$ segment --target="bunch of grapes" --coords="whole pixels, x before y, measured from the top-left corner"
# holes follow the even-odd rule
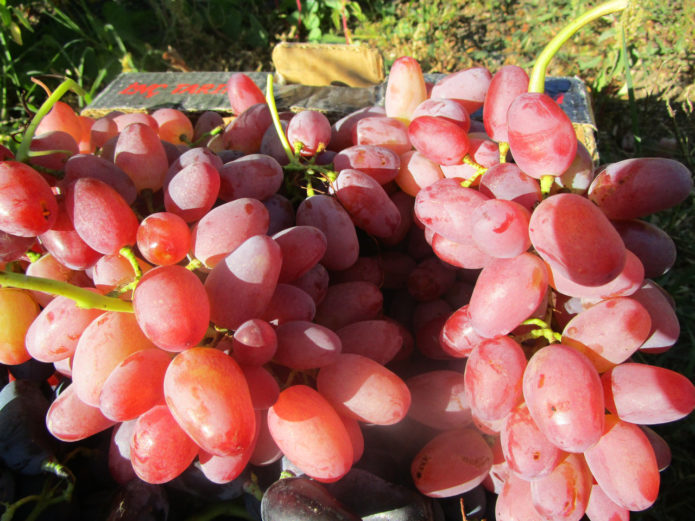
[[[59,394],[40,411],[52,437],[71,444],[110,429],[109,471],[116,483],[166,484],[194,471],[214,484],[249,483],[249,476],[269,468],[273,477],[253,510],[261,519],[358,519],[391,509],[404,519],[450,519],[465,495],[468,516],[485,516],[485,496],[496,496],[492,510],[498,520],[628,519],[629,512],[648,509],[658,497],[660,472],[670,464],[670,448],[649,426],[679,420],[695,408],[695,386],[681,373],[633,360],[637,353],[651,356],[670,349],[680,336],[672,300],[654,280],[673,266],[677,249],[668,235],[644,218],[683,202],[694,186],[686,166],[665,158],[636,158],[596,167],[563,110],[539,88],[538,75],[509,64],[492,73],[483,67],[464,69],[428,85],[416,60],[402,56],[391,67],[383,106],[365,107],[332,123],[321,112],[277,113],[270,88],[267,96],[242,72],[232,75],[227,86],[234,119],[208,111],[195,119],[171,107],[137,115],[114,112],[99,118],[80,116],[53,95],[15,154],[4,148],[0,164],[0,362],[13,368],[37,363],[62,381]],[[49,454],[36,449],[28,459],[2,454],[7,466],[29,473],[41,471]],[[8,383],[0,396],[4,416],[30,391]]]

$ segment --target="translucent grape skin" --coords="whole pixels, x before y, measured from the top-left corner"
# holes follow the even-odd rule
[[[49,230],[55,222],[58,214],[58,203],[47,181],[35,170],[29,166],[15,161],[1,161],[0,166],[0,230],[10,234],[25,237],[34,237]]]
[[[532,480],[548,475],[562,460],[566,453],[550,441],[541,431],[532,417],[526,404],[522,403],[516,406],[505,418],[500,432],[500,438],[501,448],[506,462],[515,475],[525,480]]]
[[[480,433],[474,429],[456,429],[442,432],[429,441],[418,453],[414,458],[411,465],[411,475],[418,490],[423,494],[430,497],[451,497],[473,489],[485,479],[492,465],[493,457],[491,449]]]
[[[634,158],[612,163],[599,170],[589,188],[588,197],[611,219],[633,219],[643,217],[672,207],[683,201],[691,192],[693,185],[692,174],[685,165],[675,160],[667,158]]]
[[[344,476],[352,466],[353,458],[352,442],[344,424],[335,410],[319,392],[305,385],[292,385],[281,392],[277,401],[268,411],[268,427],[273,438],[286,457],[309,476],[320,482],[333,482]]]
[[[476,347],[468,358],[465,370],[465,394],[472,410],[478,417],[488,421],[501,420],[522,400],[522,379],[526,363],[526,356],[520,345],[509,336],[500,336],[495,339],[487,340]]]
[[[529,232],[532,244],[540,256],[562,275],[574,282],[589,286],[596,286],[605,284],[617,277],[625,263],[625,246],[618,233],[600,209],[586,198],[576,194],[566,193],[548,197],[536,207],[530,219]]]
[[[336,333],[330,329],[318,324],[303,320],[288,321],[276,328],[277,342],[277,349],[274,356],[274,361],[284,366],[297,370],[304,370],[318,368],[334,362],[340,353],[342,346],[340,339]]]
[[[467,133],[462,127],[448,119],[437,116],[424,115],[413,119],[408,126],[408,136],[413,147],[429,159],[440,165],[453,165],[461,163],[468,152],[470,146]]]
[[[197,221],[211,210],[217,200],[220,189],[220,174],[216,168],[205,162],[196,162],[183,167],[172,176],[164,190],[164,203],[166,211],[178,215],[188,223]]]
[[[390,149],[399,156],[412,148],[408,135],[408,127],[402,120],[386,116],[370,116],[359,119],[353,128],[352,135],[352,145],[375,145]]]
[[[627,360],[643,343],[647,338],[651,329],[651,319],[646,309],[637,301],[628,297],[619,297],[602,301],[595,305],[579,313],[567,323],[563,331],[562,343],[578,350],[589,358],[600,374]]]
[[[2,287],[0,291],[0,363],[11,365],[21,364],[32,358],[26,346],[25,337],[33,322],[39,314],[40,310],[39,306],[29,293],[19,289]]]
[[[219,169],[220,181],[219,197],[226,202],[241,198],[254,198],[262,201],[267,199],[277,192],[282,185],[283,175],[281,164],[273,157],[267,154],[256,153],[245,155],[237,159],[227,162]]]
[[[164,392],[166,403],[178,424],[196,443],[203,450],[214,455],[225,456],[247,451],[252,445],[255,435],[255,415],[247,383],[239,366],[232,357],[214,348],[208,347],[194,347],[178,353],[169,365],[164,378]]]
[[[110,186],[95,178],[80,178],[68,187],[66,198],[66,209],[76,231],[86,244],[98,252],[106,255],[117,253],[122,247],[135,244],[139,222],[135,214],[118,192]]]
[[[417,106],[427,98],[427,91],[423,74],[419,62],[412,57],[402,56],[394,61],[390,69],[384,97],[384,107],[387,116],[400,119],[406,122],[410,121],[413,113]]]
[[[316,155],[326,149],[331,138],[331,124],[327,117],[321,112],[314,110],[305,110],[298,113],[291,118],[288,124],[287,131],[287,137],[291,147],[296,150],[300,147],[299,150],[300,155],[309,157]]]
[[[595,480],[608,497],[616,504],[631,511],[640,511],[649,508],[657,498],[660,482],[660,476],[654,452],[646,436],[638,426],[621,420],[616,416],[608,414],[605,419],[605,426],[601,437],[596,444],[586,450],[584,456]]]
[[[137,323],[134,314],[109,311],[103,313],[92,321],[84,330],[78,341],[72,364],[73,385],[81,401],[94,407],[98,407],[101,390],[105,381],[113,369],[129,355],[143,349],[151,349],[155,348],[154,344],[143,334]]]
[[[448,317],[441,330],[439,338],[441,346],[446,353],[454,357],[461,358],[469,356],[475,347],[486,339],[486,338],[478,334],[472,325],[471,321],[469,305],[465,304]]]
[[[569,452],[583,452],[597,442],[602,435],[604,423],[604,397],[600,379],[597,371],[586,357],[571,347],[560,344],[552,344],[537,351],[529,360],[523,378],[523,395],[532,417],[540,429],[550,441],[563,450]]]
[[[131,354],[127,357],[113,369],[105,381],[99,396],[99,408],[106,417],[115,421],[128,421],[136,418],[158,404],[164,404],[163,383],[165,373],[173,355],[167,352],[157,349],[145,349]]]
[[[264,94],[255,82],[246,74],[242,72],[236,72],[231,75],[227,82],[227,94],[233,113],[237,115],[241,114],[250,107],[256,104],[261,104],[266,102]]]
[[[225,149],[232,149],[247,154],[259,153],[263,137],[266,131],[272,124],[272,119],[268,105],[263,101],[255,104],[249,107],[240,114],[228,125],[223,134],[223,145]]]
[[[239,326],[235,331],[233,335],[232,350],[233,357],[241,364],[250,365],[262,365],[270,361],[274,355],[277,349],[277,335],[275,330],[269,323],[259,319],[250,319]]]
[[[629,521],[630,515],[630,511],[627,509],[618,505],[608,497],[598,484],[594,483],[592,486],[591,491],[586,509],[586,515],[590,521],[602,521],[606,520],[617,521]]]
[[[551,519],[573,521],[579,521],[585,513],[592,487],[592,476],[581,454],[568,454],[550,474],[544,477],[531,481],[531,497],[536,510],[547,518]]]
[[[389,237],[395,232],[400,222],[400,212],[379,183],[368,175],[358,170],[352,169],[343,169],[334,182],[332,188],[337,198],[347,211],[356,226],[377,237]]]
[[[472,67],[449,74],[435,83],[432,88],[430,95],[431,98],[442,98],[453,99],[459,103],[467,110],[469,114],[472,114],[482,107],[492,78],[490,71],[484,67]]]
[[[266,235],[255,235],[247,239],[222,261],[214,267],[207,277],[204,284],[210,303],[210,319],[219,326],[234,329],[247,320],[258,317],[268,305],[276,288],[282,263],[282,253],[278,244]]]
[[[348,213],[336,199],[328,195],[318,194],[305,199],[299,204],[296,214],[296,224],[314,226],[323,232],[327,240],[327,247],[325,253],[320,262],[329,270],[341,270],[346,269],[356,262],[359,255],[359,244],[354,224]]]
[[[133,181],[138,192],[147,189],[154,191],[161,189],[169,166],[169,162],[164,148],[155,130],[143,123],[133,123],[120,131],[114,153],[114,163],[124,171]]]
[[[403,419],[407,413],[411,402],[410,392],[404,381],[394,373],[374,360],[358,354],[345,353],[338,355],[333,363],[325,365],[319,370],[317,378],[317,389],[332,405],[338,413],[364,422],[379,425],[392,425]]]
[[[400,167],[400,157],[392,151],[386,148],[373,145],[354,145],[346,148],[337,153],[333,160],[333,164],[335,169],[338,173],[344,169],[349,168],[359,170],[373,178],[381,185],[385,185],[396,177]]]
[[[198,221],[193,227],[191,232],[192,250],[194,256],[208,267],[213,268],[249,238],[255,235],[265,234],[268,230],[269,220],[269,215],[267,210],[261,202],[252,198],[241,198],[215,207]]]
[[[690,414],[695,408],[695,386],[687,377],[673,370],[653,365],[637,363],[623,363],[604,373],[601,378],[605,394],[606,408],[623,421],[641,425],[648,425],[664,423],[680,420]]]
[[[191,231],[182,217],[170,212],[156,212],[147,216],[141,221],[136,234],[136,243],[139,251],[148,262],[158,265],[167,265],[176,264],[184,260],[190,250],[191,238]]]
[[[44,362],[52,362],[64,359],[72,356],[76,348],[78,339],[82,332],[102,311],[95,309],[87,309],[78,307],[73,300],[63,296],[57,296],[43,309],[33,321],[26,333],[25,344],[29,353],[34,359]]]
[[[577,139],[571,120],[553,99],[545,93],[527,92],[516,97],[509,107],[507,115],[508,142],[515,162],[524,173],[538,179],[546,175],[560,175],[570,166],[576,154]]]
[[[148,483],[156,484],[169,482],[178,476],[192,463],[198,452],[198,447],[186,434],[177,423],[165,405],[157,405],[141,415],[136,421],[133,431],[130,444],[130,457],[135,473],[139,478]]]
[[[428,426],[441,430],[457,429],[469,426],[472,421],[470,406],[465,394],[464,384],[464,376],[461,372],[447,369],[422,372],[405,380],[411,395],[411,405],[408,411],[408,416]]]
[[[180,265],[158,266],[143,275],[133,293],[133,305],[135,316],[142,331],[156,345],[165,350],[178,352],[198,344],[203,338],[209,326],[210,318],[210,304],[203,283],[193,272]]]
[[[492,77],[485,98],[483,109],[483,122],[487,133],[491,139],[497,142],[508,142],[507,125],[507,112],[512,101],[520,94],[527,92],[529,79],[528,75],[521,67],[514,65],[505,65],[498,69]]]
[[[168,107],[163,107],[152,111],[151,116],[157,121],[158,127],[158,134],[161,140],[177,145],[190,143],[193,137],[194,131],[193,125],[187,114],[179,109]]]
[[[497,258],[513,258],[529,249],[531,243],[528,233],[528,227],[531,213],[523,206],[515,202],[496,199],[492,199],[484,202],[476,209],[472,218],[473,224],[472,238],[476,245],[485,253]]]
[[[546,293],[548,285],[548,275],[544,263],[536,256],[530,253],[524,253],[511,259],[495,259],[483,268],[476,283],[469,305],[471,324],[479,335],[489,338],[509,333],[533,314],[540,304]]]
[[[71,384],[66,387],[52,403],[46,415],[46,425],[48,430],[53,436],[62,441],[71,442],[80,441],[105,430],[114,425],[115,422],[105,417],[98,407],[85,404],[77,395],[75,386]]]

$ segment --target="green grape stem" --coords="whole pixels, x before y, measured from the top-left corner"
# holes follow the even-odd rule
[[[57,101],[61,99],[64,94],[71,90],[83,97],[88,97],[88,93],[73,80],[67,77],[44,102],[34,116],[26,130],[15,156],[16,161],[25,162],[30,155],[30,145],[37,128],[44,116],[48,114]]]
[[[99,309],[107,311],[133,312],[133,307],[131,302],[112,297],[105,296],[68,283],[51,279],[9,272],[0,271],[0,286],[37,291],[67,297],[74,301],[78,307],[88,309]]]
[[[628,7],[630,0],[612,0],[601,4],[588,11],[571,22],[560,31],[546,46],[541,52],[536,60],[530,76],[528,92],[544,93],[545,88],[545,78],[548,65],[550,61],[565,42],[571,38],[578,30],[601,17],[620,11]]]
[[[291,163],[296,161],[296,157],[293,152],[289,142],[286,136],[280,120],[275,101],[273,87],[273,75],[269,74],[267,78],[266,93],[266,101],[269,107],[272,120],[278,136],[290,162]]]

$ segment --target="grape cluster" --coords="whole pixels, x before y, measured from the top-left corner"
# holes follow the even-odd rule
[[[64,379],[64,388],[44,411],[48,430],[56,439],[73,443],[112,428],[109,468],[117,483],[170,483],[194,467],[214,484],[231,483],[249,470],[280,465],[296,476],[270,485],[259,508],[264,521],[322,506],[316,519],[358,519],[369,514],[354,494],[379,496],[374,512],[403,507],[403,519],[443,519],[452,500],[484,490],[497,495],[494,510],[497,520],[622,519],[653,504],[659,492],[659,472],[669,464],[670,450],[649,425],[680,420],[695,408],[695,386],[680,373],[632,360],[635,353],[659,354],[677,343],[679,326],[671,300],[654,279],[672,268],[676,254],[673,240],[643,218],[681,203],[692,191],[692,174],[681,163],[665,158],[637,158],[596,167],[562,109],[546,94],[529,91],[529,76],[518,66],[465,69],[428,85],[416,60],[403,56],[391,68],[383,106],[365,107],[332,123],[318,111],[278,114],[257,86],[242,73],[231,75],[228,92],[235,117],[229,123],[210,111],[193,120],[176,109],[88,118],[57,101],[35,130],[26,159],[4,149],[0,169],[0,260],[4,267],[0,297],[0,363],[15,366],[34,360],[49,365]],[[6,388],[1,405],[16,400],[20,387]]]

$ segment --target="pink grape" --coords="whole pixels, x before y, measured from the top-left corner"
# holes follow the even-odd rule
[[[471,324],[478,334],[488,338],[507,334],[531,316],[541,303],[546,293],[548,285],[548,276],[544,263],[536,256],[530,253],[524,253],[511,259],[495,259],[485,266],[479,276],[472,294],[469,306]]]
[[[72,364],[73,384],[80,400],[87,404],[95,407],[99,407],[99,397],[104,383],[115,367],[131,354],[146,349],[155,349],[154,345],[143,333],[138,325],[134,314],[106,311],[94,319],[83,331],[77,343]]]
[[[399,119],[386,116],[370,116],[358,120],[353,128],[352,135],[352,145],[374,145],[383,147],[391,150],[399,156],[411,149],[411,145],[407,125]]]
[[[441,346],[446,353],[457,358],[469,356],[475,347],[487,339],[478,334],[473,327],[471,320],[469,305],[467,304],[458,309],[448,317],[441,330],[439,338]]]
[[[411,119],[415,119],[420,116],[426,115],[431,116],[435,116],[447,119],[459,125],[464,131],[468,132],[471,125],[471,121],[469,113],[458,103],[451,99],[444,99],[428,98],[420,103],[415,109],[412,115]]]
[[[220,173],[208,163],[202,162],[196,162],[182,168],[174,174],[164,190],[164,203],[166,211],[178,215],[188,223],[197,221],[212,209],[218,197],[220,190]]]
[[[481,178],[479,188],[480,192],[491,198],[513,201],[521,205],[530,211],[542,200],[541,188],[538,180],[523,173],[519,167],[513,163],[500,163],[495,165],[490,166]]]
[[[255,415],[247,383],[239,366],[232,357],[214,348],[208,347],[194,347],[177,354],[167,368],[164,380],[164,392],[166,403],[179,426],[191,437],[200,448],[209,453],[221,456],[233,455],[249,450],[252,445],[255,434]]]
[[[680,324],[670,298],[661,286],[650,280],[645,280],[640,288],[630,296],[639,302],[648,312],[651,318],[651,327],[649,336],[640,347],[641,351],[647,353],[658,353],[667,350],[677,342],[680,334]]]
[[[80,441],[109,428],[116,423],[105,417],[98,407],[88,405],[78,398],[74,384],[70,384],[63,391],[52,403],[46,415],[46,425],[49,432],[56,438],[62,441],[69,442]]]
[[[608,497],[598,484],[594,483],[592,486],[591,491],[586,509],[586,515],[590,521],[604,521],[608,520],[615,521],[629,521],[630,515],[629,510],[616,504]]]
[[[158,266],[143,275],[133,293],[133,307],[138,324],[146,336],[156,345],[162,349],[177,352],[194,346],[201,342],[207,331],[210,320],[210,304],[203,283],[193,272],[180,265]]]
[[[325,296],[317,308],[315,322],[335,330],[354,322],[376,318],[382,310],[384,297],[380,290],[375,284],[364,281],[356,281],[330,285]]]
[[[578,521],[584,516],[591,492],[592,486],[592,476],[581,454],[570,454],[548,475],[531,481],[531,497],[536,510],[548,519],[574,521]]]
[[[577,147],[577,139],[571,120],[555,101],[545,93],[527,92],[516,97],[509,107],[507,114],[508,142],[515,162],[524,173],[538,179],[546,175],[558,176],[568,168],[574,159]]]
[[[193,138],[194,131],[193,124],[186,113],[178,109],[167,107],[163,107],[153,111],[151,115],[157,122],[158,126],[158,134],[161,140],[169,142],[176,145],[190,143]]]
[[[130,458],[136,475],[145,482],[155,484],[168,482],[180,475],[193,461],[198,451],[198,447],[179,426],[165,405],[157,405],[140,416],[135,423],[130,444]]]
[[[338,480],[350,470],[353,460],[352,442],[345,426],[339,415],[326,399],[313,388],[303,385],[293,385],[282,391],[277,401],[268,411],[268,427],[274,441],[290,461],[308,475],[320,482],[333,482]]]
[[[414,148],[431,160],[440,165],[454,165],[462,162],[470,147],[467,132],[457,124],[448,119],[437,116],[424,115],[413,119],[408,126],[408,137]]]
[[[219,198],[225,201],[230,201],[241,198],[254,198],[260,200],[265,200],[277,192],[282,184],[283,178],[283,172],[280,163],[270,155],[253,153],[246,155],[224,164],[219,170],[220,180]]]
[[[508,465],[515,475],[525,480],[531,480],[546,476],[553,471],[566,455],[558,446],[550,441],[542,432],[531,416],[528,406],[524,403],[516,406],[504,419],[500,433],[501,450]]]
[[[172,357],[170,353],[157,349],[145,349],[131,354],[116,366],[111,372],[105,381],[99,396],[99,408],[106,417],[115,421],[126,421],[134,419],[156,405],[164,404],[164,396],[162,388],[165,372]]]
[[[625,265],[625,246],[618,233],[599,208],[586,198],[576,194],[565,193],[550,196],[537,206],[530,219],[529,232],[532,244],[540,256],[551,265],[552,269],[572,281],[582,285],[595,286],[605,284],[617,277]]]
[[[378,105],[374,105],[361,108],[354,111],[341,118],[332,125],[332,136],[328,148],[339,152],[348,147],[354,145],[353,140],[353,133],[354,127],[359,120],[366,117],[375,116],[386,116],[385,107]]]
[[[649,278],[658,277],[668,272],[675,263],[677,252],[675,243],[665,231],[655,225],[643,220],[630,220],[612,221],[629,251],[633,252],[640,260],[644,268],[644,277]]]
[[[70,134],[62,131],[52,131],[40,134],[36,134],[31,140],[30,147],[31,152],[39,152],[58,151],[29,158],[29,164],[35,167],[56,171],[62,171],[68,159],[73,156],[79,153],[79,149],[78,144]]]
[[[485,479],[492,465],[493,457],[491,450],[480,433],[474,429],[468,429],[464,428],[445,431],[437,435],[424,446],[415,457],[411,465],[411,475],[418,490],[426,496],[438,498],[455,496],[473,489]]]
[[[261,147],[261,143],[266,130],[270,128],[272,124],[272,119],[268,105],[264,102],[260,102],[249,107],[236,117],[226,128],[223,134],[223,144],[224,148],[238,151],[247,154],[259,153]]]
[[[262,104],[266,102],[264,94],[255,82],[246,74],[242,72],[236,72],[231,75],[227,82],[227,95],[233,113],[237,115],[241,114],[250,107],[257,104]]]
[[[296,224],[314,226],[323,232],[327,241],[326,251],[320,262],[329,270],[339,270],[346,269],[356,262],[359,255],[359,245],[354,223],[348,213],[336,199],[327,195],[318,194],[305,199],[299,204],[296,214]]]
[[[219,456],[201,452],[198,455],[200,469],[205,477],[213,483],[220,484],[228,483],[240,476],[248,463],[254,450],[253,445],[250,449],[237,454],[223,456]]]
[[[184,260],[190,250],[191,232],[183,218],[176,214],[169,212],[154,212],[141,221],[136,234],[136,243],[139,251],[148,262],[158,265],[167,265],[176,264]]]
[[[247,365],[239,364],[247,383],[254,410],[266,410],[276,402],[280,391],[279,385],[274,375],[267,369],[263,366],[257,365]]]
[[[561,344],[552,344],[537,351],[529,360],[523,378],[523,394],[533,420],[549,440],[563,450],[569,452],[583,452],[596,443],[602,435],[604,422],[604,403],[603,390],[598,373],[587,357],[572,348]]]
[[[282,263],[281,249],[273,239],[264,235],[254,235],[246,240],[212,269],[205,281],[204,286],[207,291],[210,304],[210,319],[218,326],[234,329],[247,320],[258,317],[269,304],[276,287]]]
[[[687,377],[673,370],[653,365],[637,363],[624,363],[614,367],[603,374],[601,379],[605,393],[606,408],[625,422],[643,425],[651,425],[676,421],[689,415],[695,408],[695,386]]]
[[[633,219],[643,217],[672,207],[683,201],[691,192],[693,185],[692,174],[685,165],[675,160],[667,158],[635,158],[612,163],[599,170],[589,188],[589,198],[611,219]]]
[[[403,345],[403,339],[398,325],[394,322],[382,319],[373,319],[354,322],[335,331],[341,342],[341,352],[359,354],[372,359],[384,366],[394,358]]]
[[[270,361],[274,355],[277,349],[277,335],[275,330],[269,323],[259,319],[254,318],[243,323],[234,331],[232,345],[232,354],[236,361],[245,365],[262,365]]]
[[[111,185],[124,199],[129,204],[133,204],[137,197],[137,191],[133,182],[125,173],[125,172],[112,162],[102,157],[90,154],[77,154],[70,157],[65,164],[65,174],[60,184],[64,187],[81,177],[95,177]]]
[[[356,226],[377,237],[389,237],[395,232],[400,223],[400,212],[379,183],[371,177],[358,170],[352,169],[343,169],[333,184],[332,189],[338,200],[345,208]]]
[[[505,65],[496,71],[491,80],[485,98],[485,102],[483,106],[483,120],[486,132],[493,141],[508,142],[507,112],[512,101],[519,95],[528,91],[529,76],[521,67],[514,65]]]
[[[492,76],[488,69],[481,67],[472,67],[466,69],[451,73],[439,80],[435,83],[430,94],[430,98],[446,98],[453,99],[459,103],[471,114],[475,112],[483,106],[486,94],[489,88]]]
[[[411,404],[410,392],[404,381],[397,375],[374,360],[358,354],[348,353],[339,353],[333,362],[322,366],[319,370],[317,378],[317,389],[333,406],[337,412],[362,422],[379,425],[393,425],[404,418]]]
[[[291,118],[288,124],[287,131],[287,137],[291,147],[295,150],[300,143],[301,145],[299,152],[301,156],[313,156],[325,150],[331,138],[331,124],[327,117],[321,112],[314,110],[305,110],[298,113]]]
[[[310,321],[314,319],[316,312],[316,304],[311,295],[299,287],[288,283],[278,283],[272,296],[261,316],[262,319],[274,325],[279,325],[289,321],[300,320],[305,320]]]
[[[651,327],[651,319],[646,309],[637,301],[628,297],[619,297],[602,301],[586,310],[582,311],[569,321],[562,332],[562,343],[576,349],[588,357],[599,373],[603,372],[627,360],[642,344],[648,337]]]
[[[460,372],[447,369],[439,369],[420,373],[405,380],[411,395],[411,405],[408,411],[408,416],[423,424],[439,430],[446,430],[466,427],[472,423],[470,404],[465,395],[464,385],[464,375]]]
[[[444,177],[441,166],[426,157],[420,152],[416,150],[412,150],[404,153],[400,157],[400,167],[395,180],[401,190],[414,198],[420,190],[434,183]]]
[[[200,219],[194,226],[191,233],[192,249],[194,256],[208,267],[213,268],[245,241],[253,236],[267,233],[269,223],[269,214],[264,205],[256,199],[250,198],[242,198],[215,207]]]
[[[317,305],[324,299],[327,293],[330,280],[330,276],[325,267],[321,264],[317,264],[306,273],[291,283],[292,285],[297,287],[309,295]]]
[[[118,252],[122,247],[135,244],[139,222],[135,214],[118,192],[107,184],[95,178],[80,178],[69,187],[66,196],[66,209],[76,231],[86,244],[98,252],[104,254],[113,254]]]
[[[503,419],[522,399],[522,379],[526,365],[526,357],[524,351],[518,343],[508,336],[501,336],[482,343],[475,348],[468,358],[464,372],[465,394],[471,409],[476,416],[484,420],[494,421]]]
[[[333,160],[334,169],[339,173],[344,169],[357,169],[375,179],[379,184],[384,185],[394,179],[398,173],[401,163],[400,157],[392,151],[383,147],[372,145],[355,145],[345,148],[337,153]]]
[[[427,91],[423,74],[419,62],[410,56],[401,56],[394,61],[389,72],[384,99],[384,107],[387,116],[400,119],[406,122],[412,119],[412,115],[417,106],[427,98]]]
[[[0,230],[10,234],[25,237],[33,237],[48,231],[54,224],[58,215],[58,204],[56,198],[47,182],[38,172],[28,165],[14,161],[1,161],[0,166]]]
[[[71,357],[74,353],[80,336],[85,328],[104,311],[96,309],[79,308],[73,300],[63,296],[56,296],[35,318],[26,333],[25,344],[28,351],[34,359],[44,362],[52,362]]]
[[[318,368],[336,361],[341,351],[342,347],[340,339],[336,333],[327,327],[304,320],[297,320],[284,323],[276,328],[277,342],[277,348],[273,360],[277,363],[295,370],[304,370]]]
[[[169,164],[165,150],[155,130],[151,127],[142,123],[133,123],[120,131],[116,144],[114,154],[114,163],[120,168],[132,179],[138,192],[147,189],[156,191],[162,188]]]
[[[659,472],[654,452],[646,436],[637,425],[622,421],[614,415],[608,414],[605,419],[605,426],[599,440],[585,451],[584,456],[594,479],[610,499],[619,506],[632,511],[640,511],[649,508],[655,501],[658,495],[660,480]]]
[[[313,226],[303,226],[299,225],[287,228],[272,236],[282,250],[283,262],[279,278],[279,282],[290,282],[300,277],[310,270],[325,254],[327,247],[327,240],[325,235],[320,229]]]
[[[472,238],[478,248],[485,253],[496,258],[513,258],[528,250],[531,244],[528,232],[528,227],[531,214],[526,208],[516,202],[497,199],[492,199],[484,202],[476,208],[472,217]]]

